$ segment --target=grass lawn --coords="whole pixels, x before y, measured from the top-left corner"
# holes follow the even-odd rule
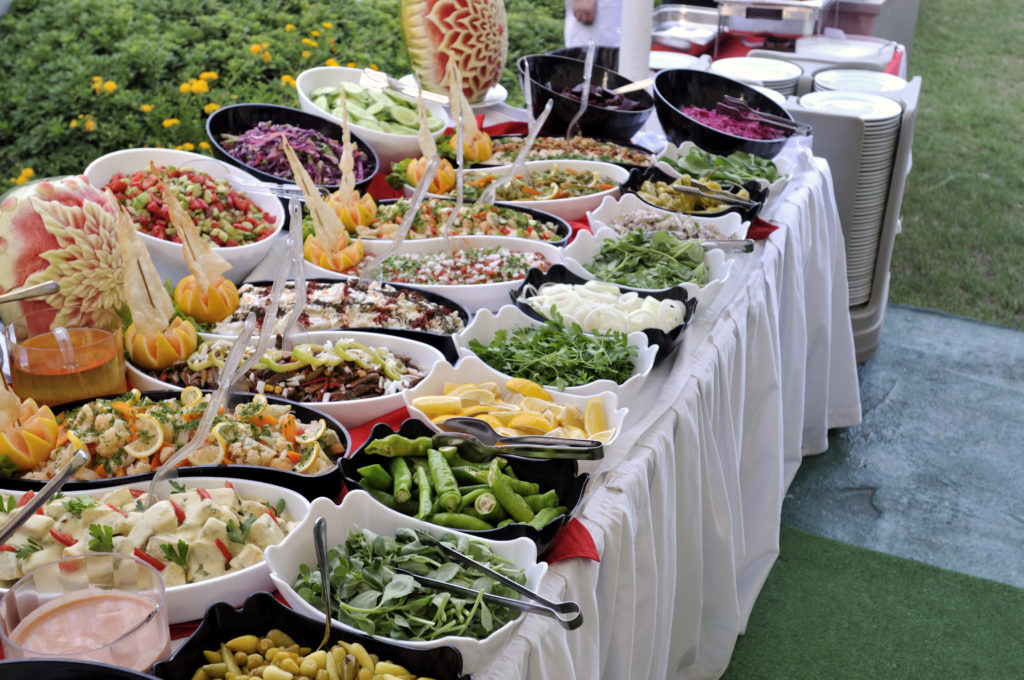
[[[202,0],[196,4],[157,0],[141,5],[124,0],[81,0],[71,3],[12,0],[9,16],[0,18],[0,88],[5,94],[4,115],[0,116],[0,190],[10,187],[29,167],[40,177],[81,171],[90,160],[109,151],[134,146],[195,146],[204,140],[204,109],[237,101],[261,101],[298,105],[287,78],[330,59],[397,72],[408,70],[397,21],[398,0],[339,0],[335,4],[286,0]],[[1024,53],[1017,49],[1024,26],[1024,5],[1018,0],[929,0],[922,2],[908,72],[924,79],[914,144],[913,163],[903,202],[903,233],[896,238],[890,300],[1024,329],[1024,301],[1017,259],[1024,250],[1024,172],[1024,123],[1016,105],[1024,100]],[[563,0],[505,0],[509,21],[509,60],[502,79],[513,95],[512,102],[522,102],[514,76],[515,57],[561,47]]]

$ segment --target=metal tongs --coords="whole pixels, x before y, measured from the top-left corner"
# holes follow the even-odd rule
[[[446,545],[429,533],[416,529],[415,532],[423,543],[436,547],[443,553],[459,563],[474,569],[523,595],[538,604],[483,592],[482,596],[485,601],[529,613],[536,613],[555,619],[564,629],[573,630],[583,625],[583,618],[579,604],[574,602],[566,602],[556,603],[549,600],[511,579],[479,563],[475,560]],[[421,584],[433,588],[473,598],[481,595],[481,591],[430,578],[399,568],[396,572],[406,574]],[[569,615],[573,618],[563,618]]]
[[[494,443],[487,442],[467,431],[460,431],[458,424],[453,424],[448,432],[432,435],[433,447],[454,446],[462,457],[473,462],[486,462],[497,456],[515,456],[524,458],[547,459],[597,460],[603,458],[603,444],[598,441],[538,436],[502,437],[496,434]]]
[[[812,135],[812,129],[810,125],[792,120],[786,117],[759,111],[752,108],[747,101],[730,95],[724,95],[723,100],[716,105],[716,110],[739,119],[762,122],[778,128],[802,135]]]
[[[380,91],[390,89],[414,98],[420,95],[426,101],[448,106],[450,101],[449,96],[421,89],[417,84],[407,84],[393,78],[382,72],[367,68],[360,75],[358,85]]]
[[[20,512],[9,519],[0,531],[0,545],[4,545],[31,516],[44,505],[46,501],[58,491],[71,476],[89,460],[89,454],[82,449],[76,449],[71,459],[46,485],[20,508]]]
[[[590,88],[593,66],[595,55],[595,44],[593,40],[589,40],[584,65],[581,99],[579,108],[571,120],[567,128],[565,137],[566,141],[571,141],[579,133],[579,122],[588,107],[590,96]]]
[[[53,294],[59,291],[61,285],[56,281],[45,282],[26,287],[15,289],[6,293],[0,294],[0,304]]]
[[[727,191],[714,189],[699,183],[691,185],[674,184],[668,185],[673,191],[679,193],[704,197],[722,203],[739,206],[750,209],[761,205],[757,202],[748,200],[740,197]]]

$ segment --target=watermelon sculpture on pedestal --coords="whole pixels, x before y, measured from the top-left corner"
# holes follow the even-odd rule
[[[117,312],[124,304],[122,263],[116,232],[117,205],[86,181],[84,176],[42,180],[21,186],[9,192],[0,202],[0,292],[48,281],[58,281],[61,287],[57,293],[41,298],[0,305],[0,320],[8,322],[22,314],[39,309],[50,309],[57,324],[68,326],[89,323],[89,313],[97,308]]]
[[[502,0],[401,0],[401,18],[405,42],[412,67],[424,89],[446,94],[446,70],[449,59],[455,59],[462,75],[464,93],[471,103],[482,101],[488,90],[498,83],[506,62],[508,43],[505,8]]]

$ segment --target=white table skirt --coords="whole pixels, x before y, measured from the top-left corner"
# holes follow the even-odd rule
[[[579,601],[586,619],[582,628],[568,632],[546,618],[529,615],[503,653],[485,669],[471,669],[478,679],[717,678],[725,671],[738,634],[742,634],[759,590],[777,556],[781,501],[804,455],[824,452],[829,428],[852,426],[860,422],[859,392],[847,292],[845,254],[828,165],[794,143],[783,152],[798,158],[798,170],[781,198],[764,217],[780,227],[750,255],[737,255],[730,280],[710,307],[698,307],[697,321],[684,332],[684,346],[657,368],[639,401],[630,404],[629,426],[596,468],[577,516],[593,535],[602,562],[575,559],[553,564],[540,590],[553,599]]]

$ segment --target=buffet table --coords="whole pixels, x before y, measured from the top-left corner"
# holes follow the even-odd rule
[[[783,153],[794,155],[798,169],[784,193],[762,216],[779,227],[749,255],[738,255],[727,284],[710,307],[699,307],[696,322],[685,331],[682,347],[656,370],[638,402],[629,404],[628,428],[599,464],[590,463],[593,476],[577,515],[594,539],[601,562],[576,558],[552,564],[541,593],[554,599],[579,601],[586,621],[581,629],[566,632],[550,619],[528,616],[501,655],[475,674],[479,680],[523,678],[718,678],[726,668],[738,634],[742,634],[757,595],[777,555],[782,498],[804,455],[825,452],[829,428],[852,426],[860,422],[859,392],[848,304],[845,255],[828,164],[792,141]]]

